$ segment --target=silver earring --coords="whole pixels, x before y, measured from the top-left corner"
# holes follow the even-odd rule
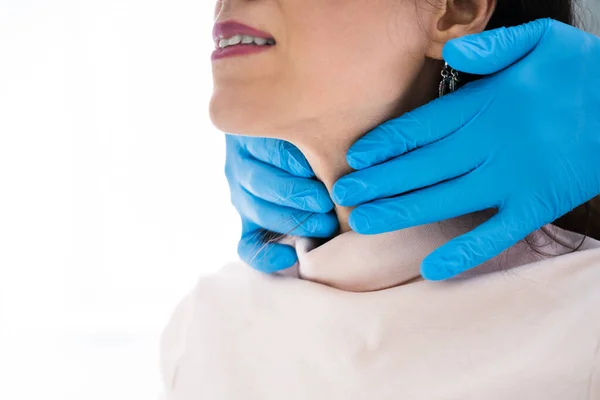
[[[449,66],[446,62],[441,72],[442,79],[439,85],[439,98],[449,93],[454,92],[458,88],[458,84],[460,80],[458,71],[457,71]]]

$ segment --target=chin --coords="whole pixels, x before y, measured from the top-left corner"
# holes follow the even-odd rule
[[[209,112],[210,119],[213,125],[218,129],[226,133],[250,135],[247,131],[251,129],[246,121],[248,118],[234,108],[221,104],[213,99],[210,103]]]
[[[277,132],[273,125],[275,116],[273,110],[262,106],[261,102],[250,99],[243,99],[236,95],[215,91],[210,101],[209,110],[210,119],[215,127],[220,130],[227,133],[251,136],[272,137],[277,137]]]

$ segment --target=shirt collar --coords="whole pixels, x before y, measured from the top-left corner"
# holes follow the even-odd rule
[[[450,240],[471,230],[476,226],[484,222],[492,215],[488,212],[480,212],[441,222],[378,235],[361,235],[354,232],[346,232],[321,245],[316,239],[292,238],[298,255],[297,275],[301,278],[345,290],[359,292],[374,291],[414,282],[422,279],[420,273],[420,265],[427,255]],[[491,260],[461,275],[458,279],[516,267],[571,252],[580,244],[584,236],[563,230],[553,225],[545,225],[543,230],[537,231],[528,237],[529,244],[523,240]],[[600,247],[600,242],[587,238],[580,250],[591,248]]]

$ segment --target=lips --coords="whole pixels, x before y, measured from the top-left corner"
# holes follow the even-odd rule
[[[217,44],[220,39],[229,38],[236,35],[244,35],[262,38],[267,39],[274,39],[270,34],[256,29],[236,21],[225,21],[216,23],[213,29],[213,39]]]
[[[236,21],[224,21],[215,24],[213,31],[213,39],[215,43],[216,49],[212,54],[212,61],[228,57],[246,55],[265,51],[273,47],[275,41],[271,34],[259,30]],[[229,40],[234,40],[235,45],[226,42]],[[219,45],[225,42],[226,46]]]

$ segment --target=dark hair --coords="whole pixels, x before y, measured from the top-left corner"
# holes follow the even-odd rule
[[[571,25],[577,26],[581,23],[576,20],[575,1],[571,0],[498,0],[495,10],[486,28],[486,30],[519,25],[543,18],[549,18]]]
[[[575,9],[580,5],[574,0],[498,0],[495,10],[485,30],[519,25],[543,18],[550,18],[571,25],[581,27],[583,23]],[[580,206],[553,222],[553,224],[561,228],[600,240],[600,195]],[[262,239],[263,243],[277,242],[286,236],[263,229],[259,234]],[[463,74],[460,80],[464,83],[480,78],[480,76]],[[531,247],[536,247],[531,242]]]

